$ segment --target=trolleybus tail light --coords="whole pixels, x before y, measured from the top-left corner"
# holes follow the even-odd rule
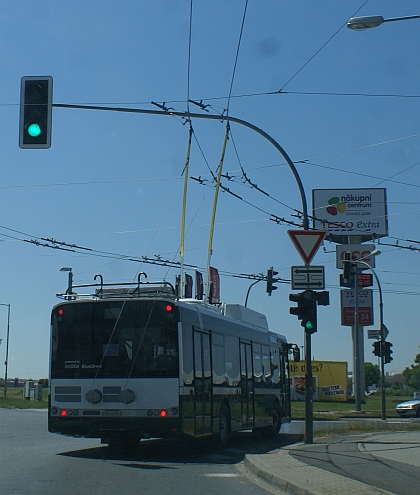
[[[162,417],[166,417],[167,415],[167,414],[166,410],[161,410],[159,414],[161,418]]]
[[[60,317],[61,316],[64,314],[64,310],[61,308],[60,307],[57,311],[57,313]]]
[[[165,307],[166,311],[169,313],[173,311],[174,307],[173,305],[169,304],[168,303]]]
[[[63,417],[67,416],[67,410],[63,409],[63,411],[62,409],[60,415]]]

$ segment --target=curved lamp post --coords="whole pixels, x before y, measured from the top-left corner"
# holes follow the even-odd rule
[[[233,122],[246,127],[256,132],[270,142],[284,158],[293,174],[297,184],[301,198],[302,206],[302,225],[304,230],[309,230],[309,221],[307,203],[303,184],[296,168],[293,162],[281,145],[270,135],[262,129],[251,123],[242,119],[227,115],[201,114],[190,112],[180,112],[173,110],[163,110],[142,109],[98,106],[92,105],[57,104],[53,102],[52,107],[59,108],[68,108],[119,112],[155,115],[176,116],[187,119],[195,118],[200,119],[204,119],[217,120],[223,122]]]
[[[386,22],[391,22],[395,21],[415,19],[420,18],[420,15],[414,15],[412,16],[400,17],[385,19],[381,16],[368,16],[356,17],[350,18],[347,24],[347,28],[354,30],[363,30],[371,28],[377,27]]]
[[[364,379],[364,369],[363,348],[363,335],[359,332],[358,297],[358,289],[357,274],[354,280],[355,301],[355,305],[353,333],[353,370],[354,392],[356,411],[361,411],[361,405],[362,391],[364,392],[365,388]],[[353,259],[349,260],[343,259],[343,262],[357,265],[359,263],[373,270],[371,266],[364,259],[380,254],[379,250],[376,249],[368,254],[358,259]],[[380,289],[379,281],[377,281],[379,287],[380,301],[380,305],[381,309],[380,314],[381,323],[383,318],[382,305],[382,293]],[[377,278],[375,272],[375,280]]]
[[[380,328],[379,333],[381,345],[381,354],[380,358],[381,366],[381,419],[386,421],[386,406],[385,383],[384,361],[383,350],[383,343],[386,338],[385,333],[386,329],[383,320],[383,306],[382,291],[380,282],[378,277],[374,269],[365,261],[357,260],[357,262],[366,266],[372,273],[375,279],[378,288],[379,300],[379,320]],[[369,254],[376,255],[380,254],[380,251],[376,250]]]

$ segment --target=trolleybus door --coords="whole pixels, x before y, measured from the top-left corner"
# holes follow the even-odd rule
[[[242,413],[242,424],[243,428],[252,427],[253,425],[253,418],[254,414],[253,409],[253,387],[254,385],[253,380],[252,359],[251,344],[242,342],[240,343],[241,357],[241,391]]]
[[[195,391],[194,395],[195,399],[195,436],[211,433],[211,401],[212,383],[210,357],[210,338],[209,334],[194,331],[194,383]]]
[[[287,359],[287,355],[284,351],[280,353],[280,379],[281,385],[282,409],[282,416],[287,419],[291,419],[291,413],[290,390],[290,385],[288,373]]]

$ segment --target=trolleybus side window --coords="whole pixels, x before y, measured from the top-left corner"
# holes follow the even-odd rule
[[[227,384],[230,386],[238,386],[240,382],[240,363],[239,342],[239,338],[235,336],[225,335],[225,352],[226,372]]]
[[[212,351],[213,385],[221,385],[225,384],[226,378],[226,365],[225,358],[224,339],[223,335],[212,332],[211,336],[212,338]]]
[[[262,382],[262,369],[261,350],[261,346],[262,345],[253,343],[253,362],[254,380],[256,384]]]
[[[278,386],[280,382],[280,367],[279,352],[279,348],[277,347],[273,347],[273,345],[270,349],[271,372],[272,374],[272,383]]]
[[[262,373],[264,382],[269,383],[271,383],[271,369],[270,365],[269,348],[268,346],[263,345],[262,348]]]

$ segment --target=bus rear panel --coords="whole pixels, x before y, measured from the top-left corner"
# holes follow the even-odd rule
[[[113,300],[65,302],[53,308],[51,327],[51,389],[49,411],[49,431],[68,435],[107,438],[113,433],[123,432],[140,437],[173,435],[179,432],[180,421],[179,406],[178,312],[173,302],[158,300],[129,301]]]

